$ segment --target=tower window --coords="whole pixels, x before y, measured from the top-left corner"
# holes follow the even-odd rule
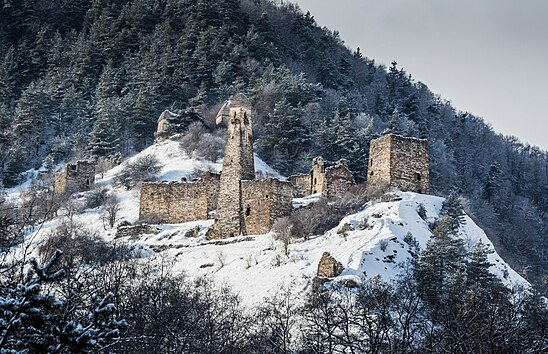
[[[373,159],[370,159],[370,165],[371,167],[373,163]]]
[[[250,206],[247,206],[245,212],[245,216],[247,216],[247,217],[251,215],[251,210]]]
[[[419,188],[417,191],[419,194],[422,194],[422,189]]]
[[[418,181],[421,181],[422,177],[420,173],[417,172],[415,178],[416,176],[416,180]]]
[[[370,176],[373,176],[374,175],[374,171],[371,171],[370,174]]]

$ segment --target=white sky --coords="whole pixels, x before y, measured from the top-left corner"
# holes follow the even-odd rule
[[[451,101],[458,110],[467,111],[484,118],[497,132],[517,136],[521,140],[548,150],[548,0],[291,0],[299,5],[304,12],[310,11],[318,24],[339,31],[341,38],[353,49],[359,47],[364,55],[388,67],[393,59],[417,80],[425,83],[434,92]]]

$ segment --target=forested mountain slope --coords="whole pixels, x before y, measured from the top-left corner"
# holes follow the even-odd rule
[[[237,90],[246,90],[256,109],[254,121],[257,151],[262,158],[285,175],[308,169],[310,158],[318,154],[330,159],[346,158],[357,178],[363,180],[366,172],[369,139],[387,132],[429,138],[432,192],[443,195],[455,189],[468,199],[470,212],[486,230],[502,256],[515,268],[539,284],[548,272],[548,156],[546,152],[495,132],[479,117],[460,112],[393,63],[389,69],[378,65],[358,51],[350,52],[336,32],[318,26],[310,14],[305,14],[294,5],[263,0],[44,0],[3,0],[0,12],[0,175],[5,187],[21,183],[25,170],[84,156],[119,158],[131,155],[152,144],[157,116],[166,108],[180,113],[174,124],[183,131],[192,121],[201,119],[214,130],[212,117],[222,102]]]

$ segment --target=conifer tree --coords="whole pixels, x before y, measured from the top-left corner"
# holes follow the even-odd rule
[[[501,186],[501,180],[500,176],[501,172],[500,165],[496,162],[490,165],[488,173],[487,178],[483,186],[483,197],[489,202],[493,201]]]

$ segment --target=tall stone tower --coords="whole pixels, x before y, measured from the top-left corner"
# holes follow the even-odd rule
[[[378,187],[394,187],[404,191],[409,191],[421,193],[429,193],[429,162],[427,141],[424,139],[419,139],[391,134],[370,141],[370,150],[367,181],[367,189]]]
[[[223,164],[220,180],[219,191],[217,203],[217,211],[212,238],[224,238],[238,236],[245,232],[242,227],[242,199],[241,180],[255,180],[253,149],[253,142],[251,116],[251,104],[245,95],[238,93],[231,98],[221,109],[216,121],[219,125],[226,119],[227,130]]]

